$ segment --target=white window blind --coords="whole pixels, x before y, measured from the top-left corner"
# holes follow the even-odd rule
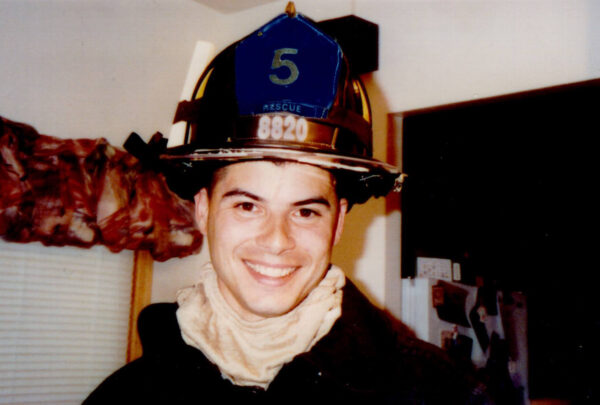
[[[124,364],[126,355],[133,255],[129,250],[115,255],[102,246],[85,249],[70,247],[45,247],[39,243],[19,244],[0,241],[0,404],[78,404],[109,374]]]

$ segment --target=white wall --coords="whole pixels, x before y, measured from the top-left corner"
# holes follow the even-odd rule
[[[381,68],[375,76],[378,84],[383,86],[390,111],[400,111],[491,96],[598,77],[600,70],[598,59],[599,32],[596,24],[600,15],[597,3],[593,1],[531,0],[514,1],[504,0],[483,1],[473,0],[431,1],[425,0],[415,1],[356,0],[357,15],[380,24]]]
[[[32,124],[42,133],[66,137],[105,137],[118,146],[132,130],[147,139],[156,131],[167,133],[185,77],[196,40],[213,40],[217,51],[283,11],[288,0],[277,1],[236,13],[223,14],[192,0],[139,0],[115,1],[91,0],[0,0],[0,116]],[[296,0],[297,9],[317,21],[353,13],[380,25],[380,71],[364,78],[373,103],[376,134],[375,156],[386,159],[388,113],[478,98],[593,78],[600,76],[600,33],[595,23],[600,18],[600,5],[592,0],[495,1],[491,0]],[[397,266],[399,244],[398,211],[392,208],[396,203],[378,199],[352,210],[344,237],[334,258],[379,305],[387,305],[394,313],[399,314],[400,281]],[[191,283],[195,258],[155,264],[154,300],[172,300],[179,285]]]
[[[170,126],[187,68],[187,64],[196,40],[218,31],[219,14],[191,0],[159,0],[150,2],[143,0],[110,1],[98,0],[0,0],[0,116],[34,125],[41,133],[68,138],[89,137],[105,137],[116,145],[121,145],[130,132],[135,131],[147,139],[156,131],[166,132]]]

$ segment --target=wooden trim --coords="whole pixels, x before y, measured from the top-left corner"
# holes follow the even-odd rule
[[[139,250],[135,251],[132,281],[132,290],[129,320],[128,344],[126,357],[126,361],[130,362],[138,358],[142,355],[142,349],[137,330],[137,319],[141,310],[150,303],[152,290],[152,281],[153,259],[148,250]]]

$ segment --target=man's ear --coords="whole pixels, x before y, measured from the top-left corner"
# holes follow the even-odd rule
[[[195,217],[197,225],[200,231],[203,235],[207,235],[207,225],[208,219],[209,199],[208,194],[206,188],[202,188],[194,197],[195,205]]]
[[[339,209],[336,226],[335,225],[334,241],[334,245],[338,243],[342,235],[343,231],[345,218],[348,208],[348,203],[346,199],[341,199],[339,202]]]

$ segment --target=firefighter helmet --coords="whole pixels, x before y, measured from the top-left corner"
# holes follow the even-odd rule
[[[205,178],[212,168],[229,163],[262,159],[289,160],[318,166],[331,171],[352,184],[352,202],[362,203],[372,196],[383,196],[397,184],[400,174],[397,168],[372,158],[372,131],[370,106],[363,83],[352,72],[339,44],[319,29],[315,23],[301,14],[286,11],[256,31],[225,49],[212,60],[199,79],[191,100],[180,102],[174,121],[187,121],[187,128],[183,145],[168,148],[161,156],[171,187],[181,196],[190,197],[203,185],[198,179]]]

